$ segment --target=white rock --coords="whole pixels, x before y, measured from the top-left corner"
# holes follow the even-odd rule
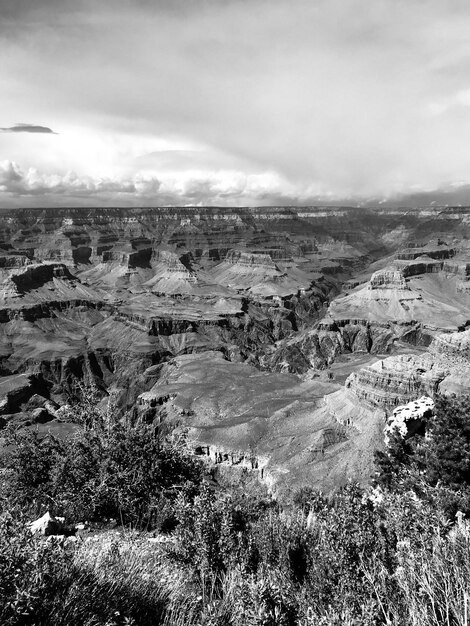
[[[386,445],[389,445],[390,437],[393,433],[398,433],[401,437],[405,437],[408,431],[407,422],[409,420],[416,420],[421,419],[429,415],[434,408],[434,402],[431,397],[423,396],[422,397],[405,405],[396,408],[393,412],[384,431],[385,436],[384,439]]]
[[[40,518],[30,524],[30,531],[34,534],[39,533],[45,535],[58,535],[63,534],[63,527],[65,518],[61,517],[54,517],[50,515],[49,510]]]

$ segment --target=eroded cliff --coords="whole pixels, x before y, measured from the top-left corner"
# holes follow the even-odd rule
[[[468,336],[459,336],[470,318],[469,251],[464,239],[470,235],[470,209],[399,210],[318,207],[229,209],[189,208],[17,210],[0,212],[0,423],[34,424],[44,420],[60,428],[60,407],[78,390],[78,383],[94,381],[103,395],[114,394],[118,412],[139,419],[157,419],[188,427],[198,452],[212,463],[256,471],[271,485],[305,482],[330,487],[354,476],[366,482],[372,470],[372,451],[381,441],[387,412],[425,393],[465,391],[468,374]]]

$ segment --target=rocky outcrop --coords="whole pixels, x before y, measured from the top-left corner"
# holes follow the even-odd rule
[[[410,290],[403,275],[399,270],[390,269],[378,270],[373,274],[369,282],[369,289],[374,290],[382,289],[405,290]]]
[[[30,530],[32,534],[41,534],[45,536],[60,535],[66,534],[67,530],[64,517],[56,517],[51,515],[48,510],[44,515],[33,522],[29,526]]]
[[[470,380],[470,362],[465,358],[446,357],[443,353],[438,357],[429,353],[418,355],[402,355],[390,357],[365,367],[350,375],[346,381],[346,388],[351,390],[360,399],[370,405],[380,407],[387,411],[416,399],[423,395],[432,397],[437,393],[447,394],[454,393],[460,394],[468,392],[468,380]]]
[[[14,269],[23,268],[31,262],[27,256],[23,255],[10,255],[8,256],[0,256],[0,270],[10,270]]]
[[[189,256],[184,265],[176,253],[164,250],[154,252],[152,259],[153,277],[143,284],[155,293],[178,295],[179,294],[189,294],[193,292],[193,286],[198,283],[196,274],[188,269],[190,262]]]
[[[468,318],[469,296],[467,291],[461,288],[461,281],[456,274],[448,274],[443,272],[440,261],[419,257],[411,261],[396,261],[390,266],[375,272],[368,283],[348,291],[346,295],[336,299],[331,303],[328,314],[339,326],[354,319],[370,325],[394,325],[398,336],[403,334],[399,327],[420,324],[424,328],[439,330],[456,330],[465,324]]]
[[[17,375],[0,377],[0,413],[1,415],[19,412],[23,410],[23,405],[29,401],[35,394],[49,396],[50,385],[40,376],[29,374],[19,374]],[[30,407],[26,410],[29,410],[37,407]]]
[[[454,274],[464,279],[468,279],[470,275],[470,262],[463,260],[458,259],[454,261],[445,261],[442,265],[442,270],[447,273]]]
[[[429,274],[437,273],[443,270],[444,263],[441,261],[432,259],[426,255],[416,257],[414,260],[408,261],[396,261],[395,263],[405,278],[409,278],[413,276],[417,276],[423,274]]]
[[[317,370],[324,369],[335,360],[336,357],[346,351],[346,345],[340,332],[328,331],[311,331],[300,340],[285,345],[277,349],[271,357],[270,362],[270,369],[280,372],[285,372],[301,374],[308,372],[312,368]]]
[[[387,447],[390,442],[390,438],[395,435],[405,438],[423,430],[427,419],[432,416],[434,405],[432,398],[423,396],[418,399],[407,404],[394,409],[392,415],[388,420],[384,432],[384,442]]]
[[[53,419],[58,417],[58,412],[59,406],[57,403],[50,399],[35,393],[30,397],[26,403],[21,406],[22,410],[27,413],[28,412],[41,411],[41,413],[36,413],[37,416],[46,421]]]
[[[77,282],[77,278],[72,275],[67,267],[63,264],[45,263],[47,264],[33,264],[26,266],[23,270],[12,273],[7,280],[14,284],[13,289],[18,296],[37,288],[41,287],[57,278],[73,282]]]
[[[415,243],[410,243],[402,250],[397,253],[397,259],[404,260],[412,260],[418,257],[425,255],[433,259],[448,259],[454,257],[457,251],[455,247],[449,246],[442,240],[438,239],[439,240],[431,241],[425,244]]]
[[[386,354],[393,351],[396,341],[404,337],[390,325],[376,325],[365,322],[359,323],[350,323],[346,319],[338,323],[326,318],[319,323],[316,329],[303,334],[294,340],[288,340],[277,348],[270,357],[269,367],[275,371],[283,371],[300,374],[305,374],[310,370],[321,370],[325,369],[334,363],[340,355],[349,354]]]
[[[470,361],[470,329],[464,331],[455,333],[439,333],[434,336],[430,349],[431,352],[437,355],[446,355],[453,356]]]
[[[156,412],[155,418],[166,424],[183,426],[188,434],[188,439],[196,454],[203,456],[216,471],[239,469],[254,473],[256,479],[262,479],[271,491],[277,491],[290,484],[312,484],[330,487],[347,480],[347,473],[354,467],[355,476],[365,481],[371,472],[373,446],[365,441],[380,440],[384,422],[382,410],[361,407],[358,397],[334,383],[323,380],[301,381],[295,376],[262,372],[244,363],[229,363],[219,354],[202,353],[177,358],[164,365],[158,372],[158,380],[150,390],[138,397],[143,420],[149,416],[148,411],[153,407]],[[368,452],[358,456],[354,451],[357,447]]]
[[[263,471],[269,462],[269,457],[262,456],[258,456],[254,454],[250,454],[249,451],[237,450],[239,451],[229,450],[213,445],[197,445],[194,449],[195,454],[207,458],[211,464],[216,465],[224,464],[231,467],[236,466],[240,468],[251,470],[258,470],[262,479],[263,477]]]
[[[226,255],[225,262],[229,264],[252,268],[253,267],[259,267],[269,269],[274,271],[278,270],[269,254],[257,253],[249,253],[238,250],[230,250]]]
[[[309,287],[311,280],[300,281],[288,268],[282,268],[274,263],[270,255],[262,252],[257,253],[247,252],[240,250],[230,250],[223,261],[210,271],[210,277],[213,281],[222,286],[227,286],[231,289],[241,293],[248,292],[259,298],[278,296],[287,296],[297,293],[300,289]]]
[[[346,388],[352,390],[359,399],[364,401],[371,405],[376,406],[389,410],[421,395],[426,391],[423,379],[416,371],[413,357],[406,357],[400,356],[387,359],[363,368],[358,372],[350,375],[346,382]]]

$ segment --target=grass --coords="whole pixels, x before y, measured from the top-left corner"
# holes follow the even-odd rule
[[[11,592],[0,595],[0,620],[3,626],[157,626],[376,626],[469,626],[470,570],[470,524],[461,518],[452,526],[410,496],[389,496],[379,505],[369,506],[367,499],[352,491],[332,499],[313,502],[314,515],[309,517],[307,508],[296,504],[287,514],[276,508],[251,517],[243,532],[233,527],[231,544],[216,526],[228,523],[219,514],[220,501],[214,495],[211,509],[208,498],[202,502],[208,508],[207,540],[223,546],[222,555],[208,564],[200,535],[185,535],[183,540],[199,542],[187,560],[180,558],[182,537],[176,533],[170,541],[154,541],[147,533],[107,531],[64,546],[53,540],[31,537],[20,522],[3,513],[0,528],[0,582],[4,587],[9,574],[13,574]],[[225,496],[222,504],[230,510],[230,503]]]
[[[116,615],[115,624],[121,624],[126,616],[137,624],[164,624],[168,626],[239,626],[287,626],[301,623],[327,626],[368,625],[407,626],[468,626],[470,587],[470,527],[462,522],[449,533],[433,532],[431,543],[415,545],[403,539],[396,545],[396,565],[391,572],[377,556],[360,560],[356,571],[345,570],[339,573],[345,578],[362,579],[364,584],[357,588],[360,595],[351,601],[343,583],[344,601],[338,595],[341,582],[324,580],[315,586],[310,578],[297,585],[286,573],[286,563],[263,564],[250,574],[244,565],[235,563],[223,572],[199,572],[187,566],[176,565],[165,546],[152,544],[140,536],[104,536],[78,546],[74,564],[81,573],[69,591],[66,603],[62,605],[54,623],[78,624],[92,608],[97,613],[106,610],[111,618],[118,606],[120,622]],[[317,603],[323,592],[320,587],[329,582],[337,587],[331,603]],[[95,602],[92,607],[85,599],[91,586],[103,599],[105,606]],[[285,538],[289,537],[287,527],[298,529],[298,512],[284,520]],[[320,541],[318,529],[309,529],[304,537],[307,543]],[[333,558],[331,550],[322,557]],[[274,529],[266,527],[267,534]],[[272,519],[275,526],[279,520]]]

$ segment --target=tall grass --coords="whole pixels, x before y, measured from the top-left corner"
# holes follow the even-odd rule
[[[470,568],[470,525],[463,519],[450,526],[436,511],[405,494],[388,496],[377,506],[355,488],[327,500],[317,500],[310,508],[295,506],[288,512],[248,508],[244,526],[227,524],[231,515],[241,517],[240,504],[214,495],[202,500],[207,509],[203,536],[214,545],[213,560],[209,563],[198,526],[183,535],[176,533],[168,542],[151,540],[146,533],[109,531],[69,545],[31,536],[21,523],[0,515],[0,624],[7,626],[138,626],[358,626],[469,626]],[[198,502],[189,505],[198,514]],[[197,543],[187,552],[189,541]]]

